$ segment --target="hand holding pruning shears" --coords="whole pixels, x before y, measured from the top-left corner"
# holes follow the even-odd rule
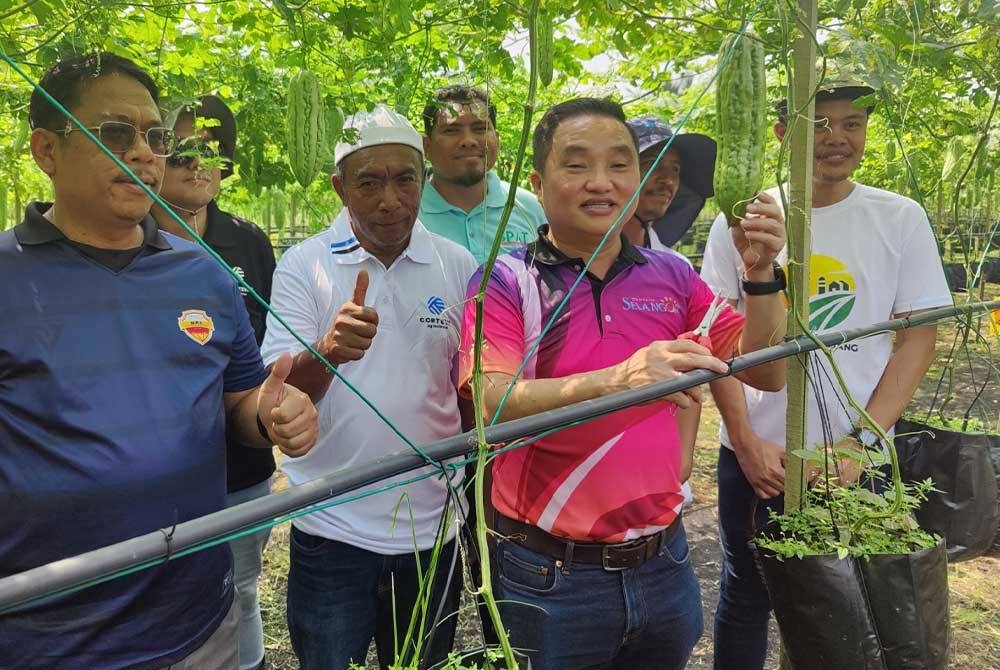
[[[713,350],[712,341],[709,333],[715,321],[727,305],[727,301],[720,296],[714,295],[708,310],[695,330],[681,334],[677,339],[693,341],[703,346],[711,351]]]

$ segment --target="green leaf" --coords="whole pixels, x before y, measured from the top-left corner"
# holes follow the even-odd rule
[[[821,464],[825,462],[826,458],[824,452],[811,449],[797,449],[790,452],[794,455],[805,461],[818,463]]]

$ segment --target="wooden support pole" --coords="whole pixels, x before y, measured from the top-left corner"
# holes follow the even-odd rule
[[[788,237],[789,298],[788,335],[796,338],[802,332],[795,314],[807,325],[809,316],[809,266],[811,251],[810,229],[812,201],[814,95],[816,88],[816,48],[814,40],[817,22],[816,0],[798,0],[798,10],[792,27],[794,32],[793,63],[788,110],[788,148],[790,159],[787,221]],[[788,366],[787,388],[786,443],[787,450],[784,507],[786,512],[800,508],[805,479],[803,460],[792,454],[793,450],[804,447],[807,434],[807,356],[799,355]]]

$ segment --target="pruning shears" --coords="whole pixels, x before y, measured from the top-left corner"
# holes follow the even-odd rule
[[[717,294],[713,294],[713,298],[707,311],[696,329],[688,333],[683,334],[677,339],[682,339],[691,340],[711,350],[712,348],[712,342],[709,333],[712,326],[717,318],[728,304],[726,299]]]

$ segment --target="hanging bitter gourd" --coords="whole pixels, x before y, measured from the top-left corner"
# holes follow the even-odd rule
[[[736,226],[745,213],[746,204],[753,200],[763,183],[766,134],[768,125],[763,43],[754,35],[747,31],[743,36],[736,34],[724,38],[720,52],[720,63],[732,47],[733,54],[718,76],[716,90],[717,156],[714,175],[715,202],[726,216],[730,226]]]
[[[551,83],[554,71],[553,50],[553,34],[554,30],[552,18],[547,9],[540,7],[537,12],[535,24],[536,42],[538,53],[537,63],[539,80],[543,87],[547,87]]]
[[[329,156],[326,131],[327,119],[327,112],[323,103],[318,80],[314,74],[307,70],[301,70],[293,76],[289,85],[287,103],[287,134],[288,158],[291,169],[297,181],[305,188],[312,182],[322,169],[324,160]]]

